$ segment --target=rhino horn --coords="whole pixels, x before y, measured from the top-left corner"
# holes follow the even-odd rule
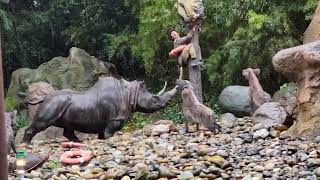
[[[159,96],[160,96],[164,94],[167,84],[167,82],[166,80],[164,86],[161,91],[156,94]]]

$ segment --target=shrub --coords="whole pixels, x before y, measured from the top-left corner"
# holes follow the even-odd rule
[[[151,121],[147,114],[139,113],[134,113],[129,119],[128,121],[123,128],[124,131],[131,131],[143,128],[146,125],[150,123],[151,123]]]
[[[179,124],[180,124],[184,122],[184,118],[181,109],[181,104],[179,103],[173,103],[171,104],[157,113],[153,115],[155,119],[172,120],[174,123]]]
[[[11,124],[13,125],[13,129],[15,136],[16,134],[19,129],[28,125],[28,120],[27,116],[22,113],[19,113],[18,111],[16,118],[15,123]]]
[[[18,103],[14,98],[10,97],[6,97],[5,100],[4,104],[5,108],[6,113],[7,112],[10,112],[14,110],[15,108],[16,106],[17,108]]]

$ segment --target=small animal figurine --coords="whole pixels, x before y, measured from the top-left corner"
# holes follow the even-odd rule
[[[270,95],[264,91],[257,77],[260,73],[260,69],[256,69],[248,68],[244,70],[243,69],[242,73],[245,78],[249,81],[249,91],[250,103],[252,111],[252,112],[256,111],[259,107],[265,103],[273,101]]]
[[[197,124],[197,130],[199,130],[199,126],[200,124],[207,128],[212,132],[216,134],[221,131],[221,127],[215,122],[213,109],[212,110],[201,103],[198,100],[194,93],[192,84],[189,81],[185,80],[179,80],[185,82],[185,84],[182,91],[182,99],[183,101],[182,106],[182,110],[184,115],[186,119],[185,124],[186,130],[188,133],[188,120]]]
[[[6,112],[4,113],[5,117],[5,121],[7,136],[8,150],[8,154],[10,154],[11,148],[15,154],[16,153],[16,149],[14,139],[14,133],[12,127],[12,122],[14,122],[16,118],[17,111],[15,110],[11,112]]]

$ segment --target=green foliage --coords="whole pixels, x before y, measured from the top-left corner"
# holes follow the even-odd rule
[[[135,5],[127,0],[112,0],[108,1],[90,0],[73,1],[65,0],[50,1],[46,0],[42,1],[13,1],[9,4],[0,3],[0,17],[4,23],[5,27],[12,27],[5,29],[4,36],[5,83],[7,88],[9,84],[12,71],[20,67],[35,68],[41,64],[57,56],[66,56],[70,47],[75,46],[84,49],[89,53],[103,60],[107,60],[113,56],[121,58],[126,55],[117,56],[117,52],[121,53],[120,49],[129,45],[128,41],[132,38],[132,34],[137,31],[137,19],[135,15],[137,8]]]
[[[181,110],[181,104],[177,103],[171,103],[171,104],[154,115],[154,118],[158,120],[172,120],[174,123],[179,124],[183,123],[184,121],[184,117]]]
[[[51,170],[58,169],[58,168],[62,168],[64,166],[60,165],[62,164],[57,161],[49,160],[47,163],[46,161],[47,165],[46,167]]]
[[[307,19],[308,14],[314,11],[314,6],[310,6],[311,1],[296,1],[288,3],[273,1],[249,1],[229,0],[227,1],[221,1],[217,4],[213,1],[207,1],[206,10],[207,16],[213,18],[207,18],[204,23],[204,30],[203,34],[215,34],[220,35],[214,38],[216,43],[214,50],[209,51],[209,55],[205,62],[206,69],[210,80],[216,88],[220,91],[226,86],[235,83],[243,83],[244,79],[241,74],[242,70],[248,67],[259,67],[261,70],[261,80],[263,84],[268,83],[267,90],[274,89],[277,85],[278,81],[270,82],[271,77],[275,77],[271,62],[272,57],[279,49],[295,46],[301,41],[301,34],[296,30],[296,26],[303,26],[304,30],[306,25],[297,20],[293,21],[292,15],[301,16],[302,19]],[[224,8],[219,8],[222,4]],[[201,41],[206,41],[206,37]],[[310,7],[308,8],[300,8],[302,7]]]
[[[128,121],[123,128],[123,130],[127,131],[131,131],[143,128],[143,127],[151,122],[150,118],[148,118],[146,114],[140,113],[134,113],[129,119]]]
[[[218,118],[221,113],[221,109],[218,103],[218,98],[212,96],[206,95],[204,97],[204,105],[205,105],[213,110],[214,112],[215,117]]]
[[[13,130],[15,134],[16,136],[16,134],[19,129],[24,127],[28,125],[28,120],[27,116],[22,113],[20,113],[18,112],[17,114],[15,123],[11,126],[13,126]]]
[[[285,1],[247,0],[207,0],[203,1],[205,9],[206,17],[202,22],[200,37],[200,44],[204,61],[206,73],[211,84],[214,89],[214,95],[220,93],[223,88],[231,84],[247,84],[241,74],[242,70],[248,67],[258,67],[262,70],[260,79],[263,86],[266,86],[266,91],[273,91],[279,87],[280,81],[269,81],[272,79],[280,79],[279,74],[274,72],[271,62],[272,56],[281,49],[297,45],[301,42],[303,33],[309,23],[310,18],[314,11],[316,6],[316,0],[294,0],[289,2]],[[154,1],[140,0],[139,2],[144,3],[140,10],[139,17],[140,22],[139,27],[139,31],[137,36],[140,40],[134,48],[135,54],[141,56],[148,71],[154,74],[158,71],[163,71],[158,64],[155,70],[152,66],[157,59],[161,59],[161,62],[165,62],[168,58],[167,54],[173,46],[166,38],[166,30],[171,26],[179,26],[179,18],[174,7],[174,0],[164,0]]]
[[[10,19],[5,11],[0,9],[0,21],[2,25],[2,27],[0,27],[2,29],[3,27],[6,31],[10,31],[12,27],[12,23],[11,19]]]
[[[141,57],[148,72],[150,73],[152,69],[155,59],[167,59],[167,55],[169,52],[168,46],[172,46],[170,41],[168,44],[167,30],[172,27],[179,28],[179,20],[174,6],[175,0],[138,0],[137,2],[140,6],[140,10],[138,14],[139,21],[139,31],[134,41],[133,48],[134,54]]]
[[[5,111],[7,112],[11,112],[17,107],[18,103],[19,102],[16,102],[14,98],[10,97],[6,97],[5,100],[4,107],[5,105]]]

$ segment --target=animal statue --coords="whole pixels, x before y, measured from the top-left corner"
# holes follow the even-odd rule
[[[178,10],[178,14],[180,15],[184,22],[188,22],[195,21],[199,19],[204,17],[204,8],[202,2],[202,0],[177,0],[176,2],[176,6]]]
[[[198,100],[194,93],[192,84],[189,81],[185,80],[177,80],[179,84],[183,85],[182,96],[182,110],[185,117],[186,118],[185,122],[185,126],[187,133],[188,131],[188,120],[197,124],[197,130],[199,130],[199,124],[201,124],[215,134],[221,131],[221,127],[215,122],[213,109],[212,110],[201,103]]]
[[[33,137],[39,132],[44,130],[50,126],[54,126],[64,128],[63,136],[72,141],[79,142],[79,140],[74,133],[74,130],[85,133],[98,133],[98,139],[104,139],[113,135],[114,132],[121,129],[131,113],[136,112],[151,113],[159,110],[165,107],[170,101],[177,91],[178,86],[174,87],[172,90],[165,92],[165,87],[157,94],[153,94],[147,91],[143,81],[129,81],[112,77],[102,77],[90,88],[83,92],[67,90],[56,91],[48,95],[40,105],[35,115],[34,119],[26,129],[22,142],[25,143],[30,144]]]
[[[270,95],[264,91],[257,77],[260,73],[260,69],[256,69],[248,68],[242,71],[242,75],[249,81],[249,89],[250,105],[253,112],[265,103],[273,101]]]
[[[5,118],[5,122],[7,138],[8,150],[8,154],[10,154],[12,148],[12,150],[15,154],[16,153],[16,149],[14,139],[14,133],[12,127],[12,122],[14,122],[16,118],[17,111],[15,110],[11,112],[5,112],[4,114]]]
[[[26,99],[28,106],[28,117],[29,121],[31,121],[33,120],[39,106],[43,101],[47,95],[55,91],[53,87],[49,83],[43,82],[39,81],[41,82],[36,82],[31,84],[28,86]]]

